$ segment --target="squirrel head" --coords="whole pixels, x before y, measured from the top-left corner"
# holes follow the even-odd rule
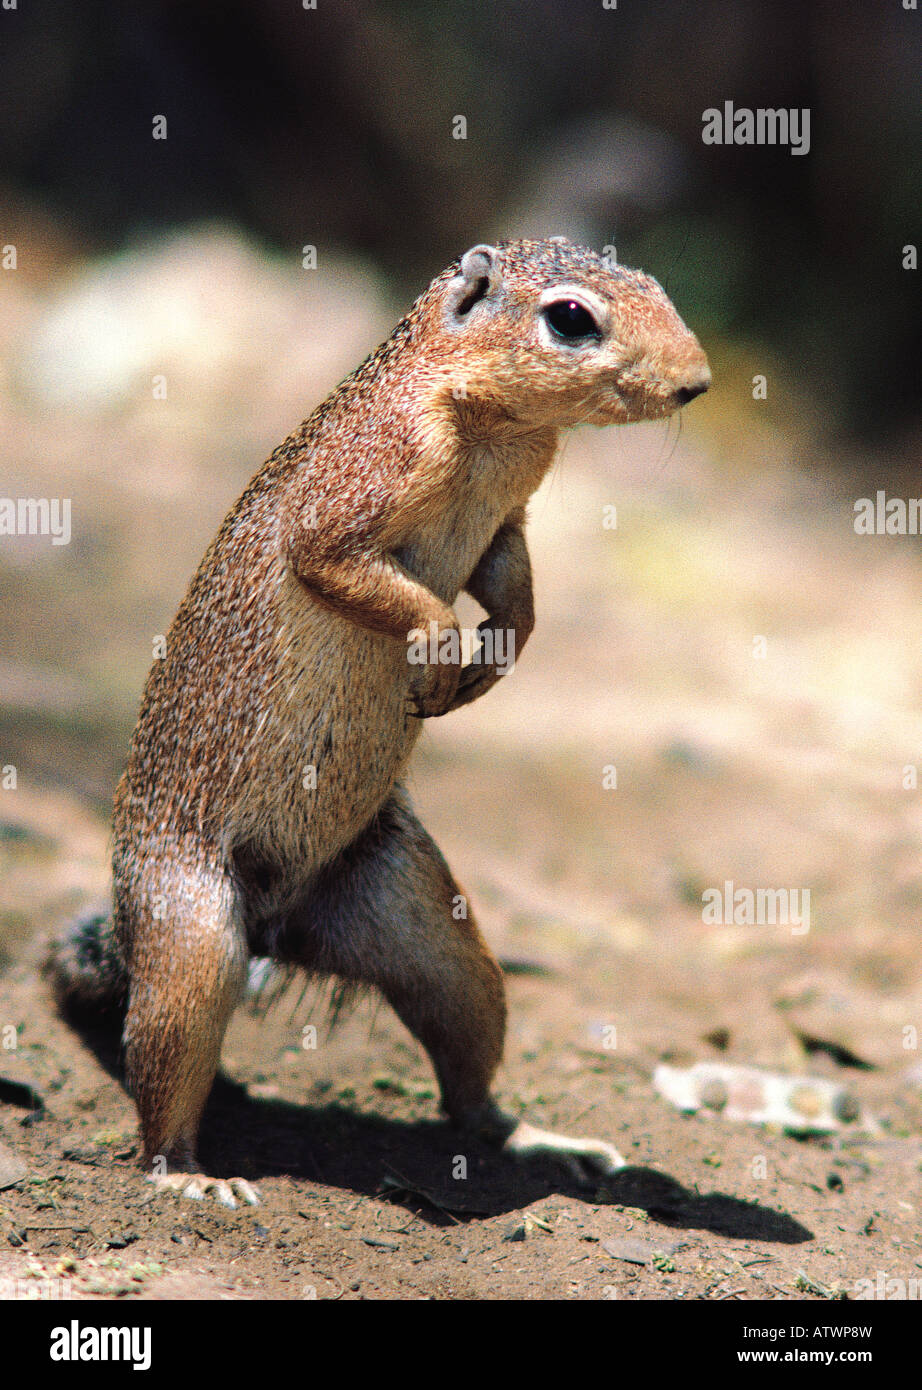
[[[452,384],[452,396],[475,412],[497,413],[528,428],[589,423],[600,425],[664,418],[707,389],[711,378],[705,353],[656,280],[642,272],[617,265],[560,237],[544,241],[514,241],[474,246],[435,281],[423,299],[425,318],[440,320],[439,354]]]

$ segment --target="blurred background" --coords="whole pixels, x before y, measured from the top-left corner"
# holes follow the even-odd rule
[[[922,189],[919,23],[900,3],[873,7],[859,0],[819,0],[783,7],[766,0],[669,0],[604,8],[601,0],[441,0],[345,0],[305,10],[299,0],[124,0],[87,0],[78,7],[33,3],[3,14],[0,151],[7,233],[41,219],[56,251],[85,256],[118,250],[142,237],[214,219],[239,228],[260,247],[290,258],[304,241],[361,255],[382,272],[399,295],[413,293],[465,245],[490,233],[551,230],[596,243],[615,241],[625,260],[656,264],[702,329],[756,337],[774,348],[823,400],[825,424],[861,432],[874,443],[917,423],[920,322],[898,251],[915,233]],[[811,153],[797,158],[785,148],[702,145],[702,111],[728,99],[738,107],[808,107],[812,114]],[[52,270],[33,244],[22,275]],[[153,114],[169,115],[169,139],[151,141]],[[453,116],[466,116],[467,140],[451,139]]]
[[[423,817],[476,897],[495,942],[539,926],[544,950],[610,952],[664,994],[633,1013],[636,1040],[687,1029],[689,979],[701,1014],[736,1029],[740,1056],[778,1062],[791,1035],[774,1002],[800,996],[802,970],[818,972],[815,999],[853,1001],[810,1027],[884,1067],[902,1065],[896,1023],[881,1041],[882,998],[905,1020],[918,1007],[922,816],[904,768],[922,758],[922,574],[919,537],[855,536],[853,501],[877,490],[918,495],[920,440],[918,272],[903,268],[904,246],[919,241],[922,19],[896,2],[713,0],[604,4],[600,1],[320,0],[315,11],[294,0],[83,0],[78,7],[31,3],[0,11],[0,246],[16,248],[0,273],[0,416],[4,495],[72,498],[71,544],[19,536],[0,539],[0,765],[17,768],[17,789],[0,791],[0,957],[105,881],[107,817],[151,655],[220,519],[266,455],[383,336],[433,275],[472,242],[518,234],[569,234],[657,275],[710,353],[715,386],[677,422],[574,435],[531,510],[539,625],[513,680],[424,735],[412,783]],[[702,927],[701,891],[725,881],[812,888],[815,919],[809,936]],[[811,110],[810,151],[702,143],[702,113],[724,105]],[[742,1003],[733,962],[743,958],[752,994]],[[618,790],[602,788],[607,765],[618,767]],[[617,506],[617,530],[601,525],[608,505]]]

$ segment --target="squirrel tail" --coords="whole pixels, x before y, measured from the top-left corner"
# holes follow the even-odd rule
[[[43,972],[49,979],[59,1008],[63,1011],[76,1011],[107,1015],[123,1012],[128,990],[128,972],[115,930],[111,910],[105,907],[96,911],[85,913],[73,921],[63,934],[53,942],[44,963]]]

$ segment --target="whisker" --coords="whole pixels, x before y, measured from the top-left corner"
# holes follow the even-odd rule
[[[667,272],[663,282],[663,288],[666,293],[670,295],[669,282],[673,272],[684,255],[687,246],[690,233],[690,228],[686,224],[685,236],[681,247],[677,254],[674,258]]]

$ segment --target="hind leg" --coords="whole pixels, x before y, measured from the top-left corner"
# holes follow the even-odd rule
[[[196,1151],[200,1119],[215,1077],[227,1023],[244,987],[247,957],[236,890],[220,866],[203,855],[172,856],[160,862],[147,861],[134,873],[131,887],[117,881],[118,921],[128,962],[130,981],[124,1038],[128,1080],[139,1110],[144,1164],[151,1168],[154,1181],[198,1198],[211,1188],[227,1205],[235,1205],[234,1192],[251,1202],[257,1196],[242,1179],[216,1183],[199,1172]]]
[[[501,971],[474,923],[462,895],[436,845],[417,820],[403,791],[397,791],[365,833],[312,886],[309,899],[289,921],[276,944],[280,955],[316,969],[376,985],[430,1055],[439,1081],[444,1109],[455,1123],[477,1132],[516,1158],[553,1155],[581,1179],[615,1172],[624,1162],[612,1145],[599,1141],[584,1141],[540,1130],[502,1113],[490,1096],[490,1084],[502,1054],[506,1009]]]

